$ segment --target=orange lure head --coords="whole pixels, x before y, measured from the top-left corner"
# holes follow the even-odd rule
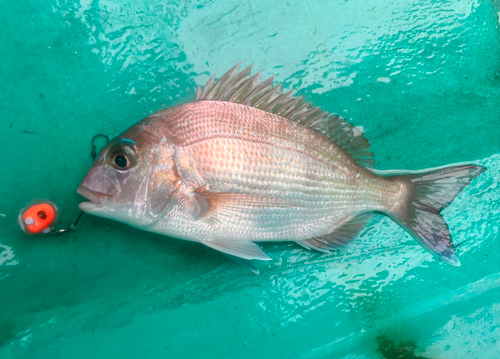
[[[40,200],[31,203],[22,209],[18,217],[18,222],[21,228],[26,234],[33,235],[50,232],[54,228],[58,214],[58,208],[52,201],[44,200]]]

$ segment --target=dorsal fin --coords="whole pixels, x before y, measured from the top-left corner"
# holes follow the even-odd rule
[[[301,96],[294,98],[293,91],[283,92],[281,84],[273,88],[273,76],[263,82],[260,78],[261,71],[254,76],[250,76],[251,65],[240,72],[237,71],[241,61],[218,80],[214,82],[215,74],[211,77],[203,89],[198,87],[195,101],[226,101],[238,103],[260,109],[286,118],[292,121],[302,124],[323,134],[348,153],[360,166],[372,167],[374,163],[373,155],[370,150],[370,145],[359,128],[355,127],[337,114],[330,114],[304,101]]]

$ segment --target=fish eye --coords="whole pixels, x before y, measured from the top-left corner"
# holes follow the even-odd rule
[[[133,167],[137,162],[137,149],[134,142],[126,139],[123,139],[113,145],[109,150],[107,154],[107,162],[120,171],[124,171],[129,169]]]
[[[128,163],[128,160],[125,155],[119,154],[115,156],[113,161],[116,166],[122,169],[124,169],[127,167]]]

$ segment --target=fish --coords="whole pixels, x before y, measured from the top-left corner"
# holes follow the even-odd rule
[[[253,268],[251,260],[271,260],[257,243],[292,241],[307,249],[328,253],[352,242],[376,213],[384,214],[401,226],[427,250],[441,260],[456,267],[460,265],[447,224],[440,214],[471,181],[487,169],[473,164],[454,165],[419,171],[379,171],[374,168],[374,157],[363,131],[338,115],[323,111],[290,91],[284,91],[281,84],[273,86],[274,77],[262,81],[260,72],[251,76],[251,65],[239,72],[240,62],[215,82],[214,74],[203,88],[198,87],[194,101],[163,109],[146,117],[110,141],[99,153],[76,191],[89,201],[78,204],[81,210],[90,214],[118,221],[142,230],[203,244]]]

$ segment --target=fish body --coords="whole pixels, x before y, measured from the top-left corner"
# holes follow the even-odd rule
[[[472,179],[485,169],[474,165],[448,167],[430,171],[382,176],[372,169],[373,160],[368,143],[360,130],[338,116],[326,113],[272,85],[272,80],[261,82],[257,76],[250,77],[250,67],[238,73],[236,66],[215,83],[212,77],[203,90],[198,89],[196,101],[165,109],[150,115],[111,141],[101,152],[79,188],[79,193],[91,200],[80,205],[81,209],[92,214],[120,221],[144,230],[201,243],[234,257],[246,260],[270,258],[253,242],[270,241],[294,241],[307,248],[325,251],[344,245],[354,239],[375,211],[388,215],[412,234],[423,246],[448,263],[458,265],[447,226],[439,214]]]

